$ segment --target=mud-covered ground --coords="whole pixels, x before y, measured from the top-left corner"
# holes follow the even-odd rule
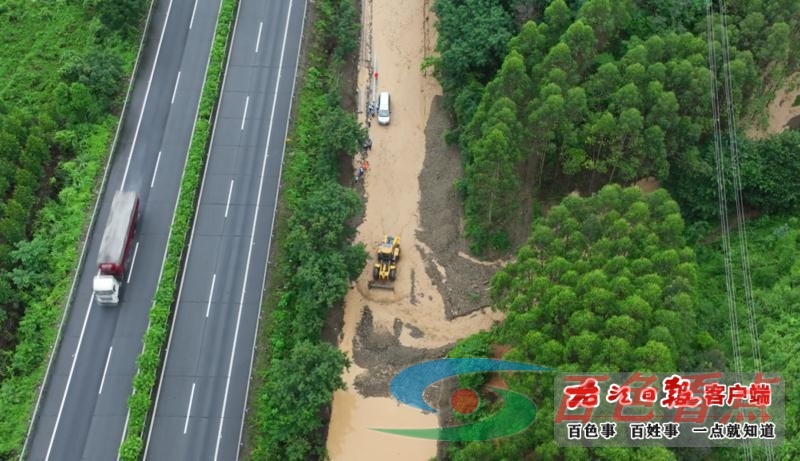
[[[461,161],[456,150],[447,146],[443,139],[443,134],[448,122],[447,114],[441,104],[441,97],[436,97],[433,101],[426,127],[426,149],[424,165],[419,177],[419,185],[422,198],[419,205],[421,226],[416,238],[423,244],[417,246],[425,263],[425,270],[443,299],[447,320],[469,316],[477,311],[491,309],[488,293],[489,281],[501,264],[481,262],[467,256],[467,244],[462,235],[463,207],[454,186],[454,181],[461,176]],[[363,306],[353,343],[353,362],[367,372],[356,377],[354,384],[357,391],[365,397],[389,396],[389,381],[401,369],[422,361],[444,357],[454,343],[435,348],[418,348],[401,345],[400,335],[406,328],[411,337],[424,338],[424,328],[396,317],[391,332],[373,328],[372,310],[381,308],[380,304],[372,305],[368,303]],[[408,303],[418,306],[420,297],[432,297],[418,291],[415,285],[416,272],[410,269],[411,287]],[[332,317],[329,326],[341,331],[341,312]]]
[[[484,263],[468,257],[466,245],[461,236],[462,206],[453,185],[462,173],[458,153],[446,147],[442,136],[449,123],[441,104],[441,88],[432,76],[419,71],[421,61],[432,53],[435,43],[434,15],[430,12],[430,0],[394,2],[387,0],[366,0],[362,6],[362,46],[360,51],[357,102],[359,120],[367,126],[373,148],[340,165],[342,182],[348,184],[363,159],[370,163],[362,179],[353,185],[364,199],[364,212],[354,224],[357,229],[355,241],[364,244],[370,253],[369,261],[345,298],[342,308],[331,312],[326,327],[326,338],[338,346],[352,360],[352,367],[342,375],[348,389],[335,392],[328,435],[328,451],[333,461],[354,461],[380,459],[384,461],[428,460],[436,454],[436,441],[377,434],[373,427],[434,427],[437,423],[436,416],[401,404],[390,395],[389,385],[396,373],[407,366],[442,357],[460,339],[491,327],[492,322],[502,319],[502,315],[491,311],[487,294],[489,280],[499,264]],[[376,248],[386,234],[400,239],[401,256],[392,290],[369,289]],[[391,91],[392,111],[390,125],[382,126],[364,115],[365,104],[381,91]],[[449,398],[449,394],[432,385],[428,401],[436,408],[440,399]]]
[[[460,155],[457,150],[446,145],[442,136],[449,125],[448,115],[442,105],[442,97],[437,97],[433,101],[425,131],[426,137],[426,154],[423,169],[419,177],[422,198],[420,205],[421,229],[417,237],[428,246],[435,258],[430,256],[426,258],[426,272],[435,282],[444,300],[447,319],[463,316],[490,305],[488,290],[491,278],[501,263],[485,263],[468,257],[467,243],[463,236],[463,206],[453,183],[462,177],[462,169]],[[447,278],[437,269],[436,262],[446,270]]]

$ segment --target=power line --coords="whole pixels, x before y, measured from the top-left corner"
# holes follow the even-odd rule
[[[762,372],[762,363],[755,311],[755,304],[752,289],[745,217],[742,195],[741,174],[739,167],[739,152],[737,140],[736,115],[733,104],[732,79],[730,68],[730,47],[727,34],[727,20],[725,0],[719,0],[719,11],[723,75],[729,146],[731,153],[731,174],[733,182],[741,267],[744,288],[752,355],[756,372]],[[721,154],[721,132],[717,82],[717,58],[715,50],[713,11],[710,0],[707,3],[707,16],[709,59],[712,72],[712,106],[714,118],[714,144],[721,217],[726,278],[726,287],[729,300],[729,315],[731,321],[734,361],[737,371],[737,376],[741,377],[741,355],[738,342],[738,323],[736,307],[736,292],[732,277],[732,268],[730,244],[728,236],[727,200],[724,176],[724,158]],[[752,448],[749,440],[744,447],[744,453],[747,459],[753,459]],[[771,461],[775,456],[772,445],[766,445],[765,453]]]

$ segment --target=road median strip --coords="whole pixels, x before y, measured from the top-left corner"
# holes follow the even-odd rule
[[[129,417],[125,438],[120,448],[120,460],[138,460],[141,456],[144,443],[143,439],[149,414],[152,410],[158,372],[163,364],[163,349],[169,333],[169,322],[176,298],[177,286],[189,235],[190,224],[195,212],[204,164],[206,159],[212,130],[211,123],[218,102],[226,57],[238,0],[222,0],[204,87],[200,102],[196,123],[181,183],[179,196],[169,238],[166,258],[159,283],[149,315],[149,324],[143,339],[143,349],[137,360],[138,370],[133,380],[133,392],[128,401]]]

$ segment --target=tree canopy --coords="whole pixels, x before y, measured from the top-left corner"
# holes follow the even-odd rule
[[[628,184],[651,175],[659,180],[696,178],[707,170],[701,160],[712,135],[710,81],[703,2],[627,0],[623,1],[598,0],[537,2],[533,1],[505,2],[498,0],[465,1],[436,0],[434,10],[439,14],[436,70],[458,123],[446,139],[460,144],[466,169],[460,187],[465,200],[466,230],[474,252],[508,247],[506,216],[518,211],[506,203],[519,204],[522,191],[571,190],[593,191],[609,182]],[[734,8],[727,22],[731,39],[730,63],[717,65],[731,74],[732,84],[731,100],[736,118],[741,118],[764,89],[759,75],[776,82],[797,65],[797,52],[787,45],[800,34],[797,17],[787,13],[799,9],[795,4],[784,13],[755,1],[742,8]],[[515,25],[507,20],[513,12],[518,21],[526,10],[534,20]],[[491,21],[497,19],[491,39],[485,37]],[[685,195],[676,190],[676,196],[683,204]],[[463,45],[479,37],[480,44]]]
[[[677,205],[663,189],[644,195],[639,188],[608,185],[589,198],[569,196],[536,221],[527,243],[520,248],[515,261],[498,272],[492,281],[491,292],[497,308],[507,313],[505,321],[490,334],[479,335],[466,341],[455,353],[479,356],[488,352],[487,343],[505,344],[512,348],[503,358],[565,370],[586,371],[627,371],[702,370],[722,366],[713,360],[720,356],[696,317],[697,267],[694,251],[683,241],[684,224]],[[591,459],[586,450],[558,448],[553,439],[553,376],[512,372],[505,379],[512,389],[530,396],[539,411],[536,422],[525,432],[506,439],[482,458],[486,460],[523,459],[532,454],[538,459],[573,455],[578,459]],[[455,450],[454,460],[465,460],[486,450],[487,442],[474,442]],[[674,459],[674,455],[664,449],[635,451],[630,459]],[[595,459],[616,459],[614,450],[594,450]],[[482,382],[473,380],[467,383],[477,387]]]

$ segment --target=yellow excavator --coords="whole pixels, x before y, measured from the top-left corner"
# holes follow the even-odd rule
[[[386,235],[382,243],[377,247],[377,260],[374,265],[373,269],[372,280],[368,282],[368,287],[371,288],[394,290],[393,282],[395,281],[397,268],[396,265],[400,258],[400,249],[399,238],[390,235]]]

